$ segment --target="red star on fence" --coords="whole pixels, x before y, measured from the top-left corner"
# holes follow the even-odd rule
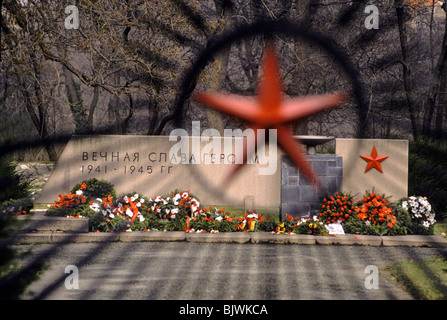
[[[390,156],[378,156],[378,154],[375,146],[374,145],[370,156],[364,155],[360,155],[360,157],[366,161],[367,161],[367,166],[365,170],[365,173],[372,169],[373,168],[377,169],[379,172],[383,173],[382,167],[381,166],[381,162],[388,158]]]
[[[289,131],[286,124],[292,121],[304,118],[325,109],[340,105],[347,100],[347,95],[342,93],[308,96],[284,99],[283,89],[277,60],[273,44],[269,43],[265,50],[263,62],[264,74],[258,85],[258,96],[250,97],[237,95],[206,92],[196,92],[192,95],[194,99],[216,109],[238,117],[248,122],[249,127],[255,130],[260,129],[276,129],[278,142],[290,158],[316,188],[322,187],[320,181],[302,151],[301,143],[295,139]],[[229,178],[233,177],[246,162],[247,157],[253,154],[256,150],[248,150],[244,145],[243,164],[237,164]]]

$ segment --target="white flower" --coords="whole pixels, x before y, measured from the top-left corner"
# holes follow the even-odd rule
[[[221,216],[219,216],[215,218],[215,220],[220,222],[221,220],[222,222],[223,217]]]
[[[133,203],[134,202],[136,198],[135,197],[131,197],[130,199]]]
[[[170,212],[170,210],[169,209],[165,209],[166,214],[169,214]]]
[[[100,208],[100,205],[98,203],[94,202],[91,206],[90,204],[90,209],[96,212],[99,212]]]
[[[139,218],[140,222],[143,222],[145,219],[143,215],[139,215]]]
[[[77,190],[76,192],[76,196],[77,194],[78,196],[83,194],[83,191],[81,190]]]
[[[191,205],[191,210],[192,208],[193,213],[197,212],[198,208],[199,208],[199,204],[195,205]]]
[[[430,224],[428,221],[425,221],[422,223],[425,228],[429,228]]]
[[[113,213],[110,213],[109,216],[112,220],[115,216]]]
[[[137,192],[133,197],[136,199],[140,198],[139,197],[139,195]]]
[[[179,208],[175,208],[171,209],[171,214],[177,214],[179,212]]]
[[[124,196],[123,200],[125,203],[129,203],[129,200],[127,196]]]
[[[162,200],[161,196],[157,196],[154,200],[156,202],[158,202]]]
[[[403,201],[402,204],[402,209],[403,207],[406,211],[408,208],[408,202],[407,201]]]
[[[141,198],[140,201],[141,204],[143,204],[145,200],[143,199],[145,198]]]
[[[128,208],[126,211],[126,213],[129,217],[133,217],[133,212]]]
[[[139,207],[141,207],[141,203],[139,202],[137,202],[136,206]]]

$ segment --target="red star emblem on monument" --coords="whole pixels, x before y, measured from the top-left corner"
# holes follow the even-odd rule
[[[365,172],[365,173],[374,168],[383,173],[382,167],[381,166],[381,162],[388,158],[390,156],[378,156],[378,154],[375,146],[374,145],[370,156],[364,155],[360,155],[360,157],[366,161],[367,161],[367,166]]]
[[[263,74],[257,88],[258,94],[254,97],[250,97],[237,95],[196,91],[193,95],[194,99],[216,109],[238,117],[246,121],[253,130],[262,129],[276,129],[277,141],[297,167],[302,171],[305,176],[316,188],[320,188],[321,184],[312,167],[303,153],[301,143],[291,135],[287,126],[289,122],[307,117],[322,110],[337,106],[347,101],[347,94],[339,93],[299,97],[285,98],[275,51],[273,44],[269,43],[265,49],[263,61]],[[237,164],[230,176],[230,178],[245,164],[249,154],[253,154],[255,150],[248,150],[244,145],[243,164]]]

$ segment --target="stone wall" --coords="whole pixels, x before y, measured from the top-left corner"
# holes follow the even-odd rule
[[[16,173],[20,176],[22,181],[31,183],[31,187],[30,191],[31,193],[32,199],[35,199],[40,193],[42,189],[45,185],[49,179],[51,174],[54,169],[55,163],[30,162],[25,163],[17,163],[16,168]]]
[[[321,200],[321,193],[317,193],[313,187],[291,161],[287,156],[282,156],[281,181],[281,215],[284,220],[286,213],[293,216],[308,217],[312,217],[319,205]],[[343,161],[341,156],[326,154],[322,155],[307,155],[316,173],[325,187],[327,192],[334,193],[341,190],[343,171]]]
[[[374,191],[380,194],[385,194],[391,201],[407,196],[408,190],[408,171],[409,141],[396,139],[336,139],[336,154],[342,156],[344,164],[343,181],[343,191],[351,193],[358,199],[367,191]],[[380,162],[382,172],[374,168],[366,172],[367,162],[359,156],[371,156],[374,146],[378,156],[385,156],[389,157]]]
[[[177,158],[191,163],[173,163],[169,152],[179,141],[170,141],[169,136],[96,135],[98,136],[74,136],[67,144],[49,180],[35,203],[51,203],[58,199],[58,194],[65,194],[78,182],[91,178],[103,179],[112,183],[118,195],[131,192],[138,192],[149,197],[168,194],[176,189],[188,190],[197,195],[203,204],[211,205],[244,206],[246,198],[252,196],[254,200],[253,207],[280,207],[280,201],[280,150],[270,159],[275,172],[270,175],[262,175],[259,171],[270,166],[259,161],[246,165],[230,183],[225,179],[234,168],[234,164],[225,164],[223,160],[234,161],[235,145],[237,138],[213,138],[208,141],[200,141],[200,150],[195,152],[192,139],[197,137],[187,137],[189,148],[189,155]],[[212,163],[207,164],[202,160],[208,160]],[[225,148],[227,141],[231,147]],[[269,154],[268,148],[265,154]]]

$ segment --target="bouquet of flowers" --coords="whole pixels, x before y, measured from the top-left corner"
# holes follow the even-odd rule
[[[207,208],[203,208],[199,209],[197,213],[190,219],[187,225],[187,232],[197,232],[194,230],[199,230],[212,233],[223,232],[227,232],[236,231],[237,221],[234,214],[232,218],[227,211],[223,208],[219,209],[211,206]]]
[[[393,203],[389,202],[384,195],[380,195],[374,192],[372,193],[366,192],[361,200],[359,200],[354,208],[354,212],[353,215],[349,221],[344,223],[343,229],[344,227],[345,232],[355,234],[380,235],[396,235],[405,233],[405,229],[402,225],[401,221],[396,214]]]
[[[149,202],[147,211],[155,214],[159,220],[172,220],[178,217],[184,218],[188,215],[189,216],[195,216],[199,213],[199,209],[200,203],[194,196],[190,195],[189,191],[179,192],[173,193],[169,196],[165,197],[158,196],[153,199],[149,199]]]
[[[87,199],[83,194],[83,190],[85,189],[86,185],[84,182],[80,187],[80,189],[74,192],[75,193],[71,192],[65,195],[59,194],[59,200],[54,201],[54,202],[51,206],[51,207],[56,208],[72,208],[78,206],[78,205],[86,203]]]
[[[410,214],[412,221],[417,224],[422,225],[426,229],[428,229],[436,223],[434,211],[433,213],[431,206],[426,197],[421,197],[411,196],[407,199],[403,199],[401,202],[401,207]]]
[[[239,219],[239,221],[236,228],[237,230],[246,231],[254,231],[256,226],[257,222],[261,222],[264,221],[264,217],[263,217],[259,214],[256,213],[256,209],[247,213]]]
[[[332,223],[348,221],[354,212],[354,199],[351,195],[343,193],[340,194],[337,192],[331,196],[325,197],[322,201],[319,212],[319,217],[318,219],[324,223],[328,224]]]

